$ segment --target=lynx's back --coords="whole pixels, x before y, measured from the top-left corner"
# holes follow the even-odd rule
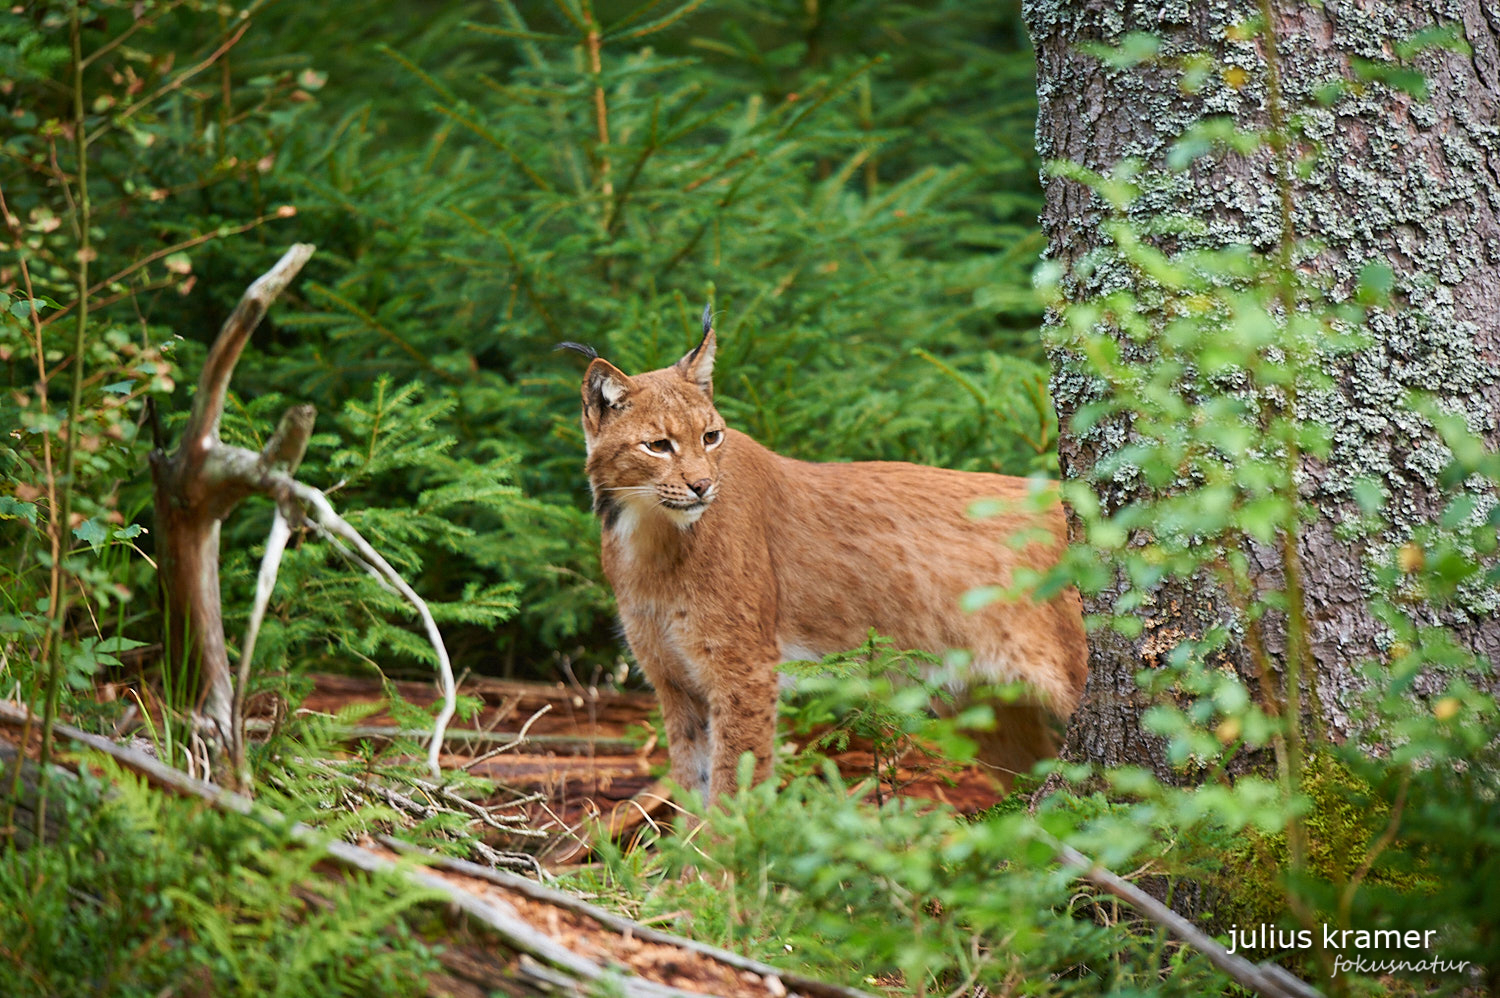
[[[1066,527],[1055,497],[1045,513],[1033,512],[1035,482],[1009,476],[961,472],[897,462],[809,463],[782,458],[746,438],[733,438],[724,462],[737,462],[739,449],[757,448],[775,464],[786,510],[797,509],[797,516],[782,516],[767,543],[779,590],[778,634],[783,644],[821,656],[859,645],[871,626],[899,647],[939,653],[956,648],[973,653],[968,677],[975,683],[1027,682],[1065,714],[1071,712],[1082,689],[1086,667],[1086,646],[1076,594],[1044,603],[996,600],[971,613],[961,608],[964,593],[985,587],[1010,587],[1017,566],[1045,572],[1057,558]],[[1004,512],[976,517],[973,507],[982,500],[998,500]],[[766,495],[762,515],[775,516],[776,498]]]

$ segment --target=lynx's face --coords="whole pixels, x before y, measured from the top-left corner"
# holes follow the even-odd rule
[[[662,516],[684,529],[697,521],[718,493],[720,449],[725,441],[725,423],[712,404],[713,333],[709,330],[700,346],[672,367],[630,377],[600,358],[592,361],[583,382],[583,424],[588,454],[587,469],[597,511],[609,529],[624,515],[637,523],[642,517]]]

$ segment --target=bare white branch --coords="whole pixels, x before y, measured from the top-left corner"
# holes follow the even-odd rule
[[[438,659],[439,685],[443,705],[434,723],[434,733],[429,745],[428,764],[434,778],[440,778],[441,772],[438,760],[447,726],[456,711],[456,685],[450,660],[442,637],[426,604],[385,559],[357,531],[338,515],[321,491],[283,475],[275,475],[283,481],[289,493],[312,512],[309,519],[320,532],[347,542],[358,556],[357,560],[382,583],[406,599],[418,611]]]
[[[233,762],[240,779],[240,786],[250,786],[250,776],[246,759],[245,714],[246,700],[255,645],[274,587],[280,563],[291,534],[289,521],[278,505],[274,514],[258,576],[255,597],[242,645],[238,664],[233,703]]]

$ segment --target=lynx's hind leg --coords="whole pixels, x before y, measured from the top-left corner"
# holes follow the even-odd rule
[[[1050,712],[1036,704],[1018,703],[1011,704],[991,702],[990,706],[995,716],[995,726],[992,730],[965,732],[978,743],[977,760],[991,771],[1006,791],[1010,790],[1017,775],[1030,772],[1037,762],[1057,756],[1057,744],[1054,732],[1054,721]]]
[[[959,704],[940,706],[939,713],[951,717],[974,703],[982,703],[990,708],[994,717],[993,727],[983,730],[965,728],[962,733],[977,744],[976,760],[1009,792],[1017,775],[1030,772],[1037,762],[1057,756],[1057,743],[1054,733],[1055,722],[1050,711],[1034,702],[1010,703],[991,698],[960,698]]]
[[[768,663],[737,670],[735,681],[718,685],[712,703],[712,764],[711,789],[714,797],[733,794],[738,784],[739,758],[748,751],[756,758],[751,782],[759,784],[773,775],[778,692],[773,664]]]

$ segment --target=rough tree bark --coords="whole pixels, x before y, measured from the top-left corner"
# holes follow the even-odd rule
[[[1500,8],[1485,0],[1325,0],[1322,4],[1271,0],[1284,100],[1304,124],[1303,155],[1322,145],[1312,175],[1295,180],[1295,234],[1321,244],[1317,254],[1298,263],[1332,279],[1334,299],[1351,295],[1364,264],[1384,260],[1395,271],[1394,309],[1372,315],[1370,348],[1326,365],[1338,389],[1325,398],[1304,400],[1304,416],[1330,425],[1336,443],[1328,464],[1304,458],[1302,492],[1321,513],[1302,536],[1311,657],[1326,731],[1335,738],[1351,733],[1349,710],[1360,681],[1353,667],[1383,655],[1381,630],[1366,608],[1367,557],[1382,546],[1397,544],[1435,509],[1434,486],[1446,453],[1429,428],[1400,404],[1409,388],[1434,394],[1496,446],[1500,438]],[[1038,56],[1038,143],[1043,156],[1106,172],[1126,157],[1138,157],[1160,177],[1172,140],[1204,115],[1230,115],[1242,131],[1267,126],[1265,41],[1231,29],[1262,13],[1254,0],[1202,5],[1178,0],[1026,0],[1025,13]],[[1144,701],[1133,675],[1230,612],[1210,586],[1168,585],[1155,594],[1136,640],[1102,632],[1091,637],[1091,677],[1068,735],[1065,756],[1107,764],[1138,763],[1173,781],[1162,740],[1140,726]],[[1165,211],[1189,214],[1205,222],[1202,244],[1242,243],[1270,252],[1282,233],[1270,153],[1203,160],[1135,209],[1143,217]],[[1394,44],[1434,25],[1456,25],[1473,52],[1428,49],[1414,61],[1429,81],[1430,97],[1422,101],[1376,83],[1353,85],[1330,107],[1319,106],[1313,94],[1331,79],[1354,81],[1350,56],[1391,63]],[[1095,389],[1074,358],[1056,353],[1052,387],[1062,427],[1060,447],[1063,475],[1078,478],[1129,440],[1113,426],[1077,433],[1068,422]],[[1044,223],[1051,257],[1066,265],[1102,244],[1106,207],[1079,183],[1059,178],[1047,181]],[[1131,31],[1160,37],[1162,56],[1206,51],[1230,71],[1193,95],[1179,87],[1179,71],[1156,61],[1118,70],[1081,50],[1080,43],[1116,44]],[[1340,541],[1334,528],[1353,513],[1352,483],[1370,475],[1387,486],[1393,523],[1386,535]],[[1494,595],[1480,593],[1451,622],[1468,647],[1500,663],[1500,620]],[[1075,298],[1092,296],[1122,276],[1105,268],[1068,286]],[[1131,501],[1144,485],[1120,480],[1106,503]],[[1088,598],[1088,612],[1108,612],[1116,590]]]

